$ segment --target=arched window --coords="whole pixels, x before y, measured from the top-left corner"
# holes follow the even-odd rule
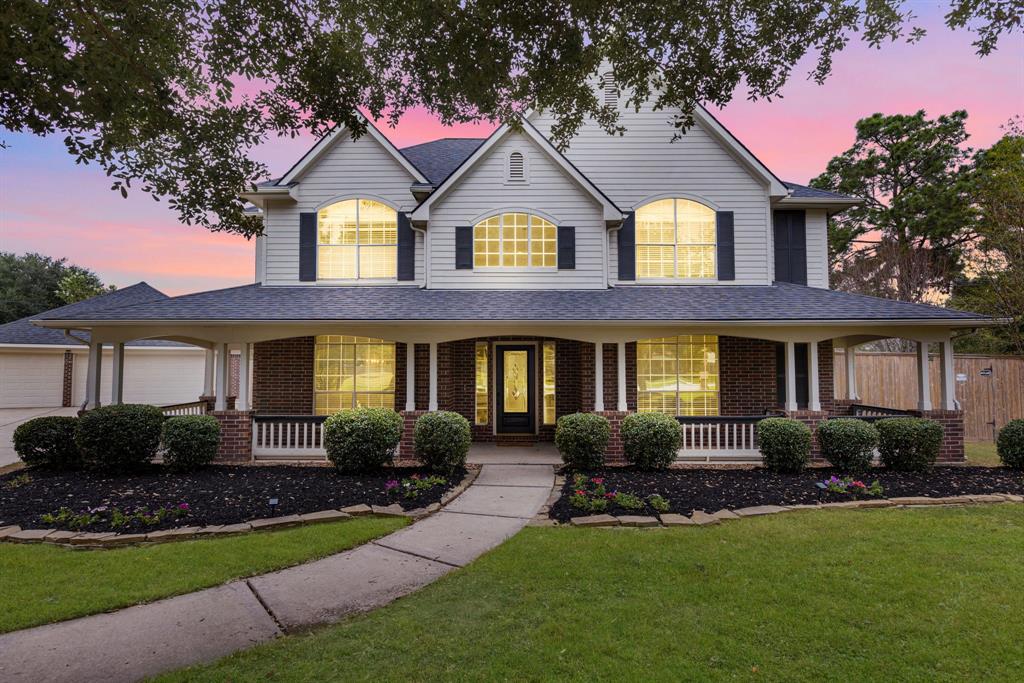
[[[318,230],[317,277],[321,280],[350,279],[393,279],[397,277],[397,212],[379,201],[359,198],[340,201],[318,211]]]
[[[716,211],[702,204],[683,198],[671,198],[654,201],[637,209],[635,219],[636,241],[636,277],[643,278],[712,279],[716,277]]]
[[[504,213],[489,218],[474,226],[474,267],[557,267],[557,231],[555,225],[538,216],[524,213]]]

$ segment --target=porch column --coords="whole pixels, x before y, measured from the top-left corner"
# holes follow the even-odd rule
[[[594,394],[594,412],[600,412],[605,411],[603,391],[603,342],[596,342],[594,345],[594,353],[595,357],[594,370],[595,385]]]
[[[227,407],[227,395],[229,386],[230,356],[227,343],[218,343],[216,350],[216,364],[215,411],[224,411]]]
[[[124,342],[118,342],[113,345],[112,370],[111,399],[111,405],[119,405],[123,403],[124,367]]]
[[[625,413],[628,409],[626,394],[627,383],[626,380],[626,343],[621,341],[617,343],[617,378],[618,384],[617,388],[618,400],[617,411]]]
[[[817,412],[821,412],[819,369],[819,362],[818,343],[812,340],[808,345],[808,410]]]
[[[795,342],[789,341],[784,342],[785,350],[785,379],[786,383],[785,398],[785,411],[796,411],[798,408],[796,392],[796,381]]]
[[[856,375],[856,346],[847,346],[845,353],[845,367],[847,387],[847,399],[852,400],[859,400]]]
[[[102,343],[97,342],[91,342],[89,346],[86,392],[86,409],[94,409],[101,406],[100,397],[101,385]]]
[[[433,411],[438,411],[438,381],[437,342],[429,342],[429,401],[428,410]]]
[[[214,376],[215,378],[215,352],[212,348],[205,350],[204,371],[204,375],[203,396],[213,396],[215,389]]]
[[[957,409],[955,394],[954,359],[952,338],[946,338],[940,343],[941,349],[941,404],[943,410],[951,411]]]
[[[918,409],[922,411],[929,411],[933,408],[931,399],[930,388],[929,365],[929,346],[928,342],[920,341],[917,344],[917,375],[919,395]]]
[[[412,342],[406,342],[406,394],[405,411],[415,411],[416,407],[415,398],[415,344]]]
[[[235,405],[236,409],[242,411],[250,409],[250,370],[251,352],[252,344],[248,343],[242,343],[240,351],[239,374],[238,380],[239,384],[238,389],[238,394]]]

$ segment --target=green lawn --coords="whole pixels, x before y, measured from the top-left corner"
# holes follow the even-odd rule
[[[483,680],[731,680],[749,681],[894,680],[945,681],[1018,679],[1024,652],[1024,505],[965,508],[810,511],[734,522],[717,527],[657,530],[529,528],[479,561],[386,608],[310,635],[291,637],[230,657],[212,666],[169,674],[165,680],[384,681]]]
[[[994,442],[965,442],[965,452],[968,464],[970,465],[994,467],[1002,465],[996,451],[996,447]]]
[[[366,517],[330,523],[216,539],[177,542],[112,550],[77,550],[49,545],[0,543],[0,633],[123,607],[221,584],[230,580],[266,572],[318,558],[353,547],[391,532],[408,522],[400,517]]]

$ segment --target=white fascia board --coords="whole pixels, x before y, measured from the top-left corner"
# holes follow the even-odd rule
[[[797,208],[817,208],[837,210],[843,210],[863,204],[863,200],[855,198],[844,199],[832,198],[803,198],[788,196],[780,199],[774,202],[774,206],[781,206]]]

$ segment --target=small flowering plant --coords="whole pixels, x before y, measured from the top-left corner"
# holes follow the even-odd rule
[[[400,480],[394,479],[388,480],[385,484],[385,492],[391,496],[399,496],[408,500],[413,500],[417,498],[424,492],[431,489],[436,486],[442,486],[447,484],[447,480],[442,477],[434,475],[424,476],[418,474],[414,474],[409,477]]]
[[[630,493],[606,488],[604,477],[588,477],[582,474],[575,474],[573,481],[572,492],[569,497],[570,505],[579,510],[591,513],[603,513],[612,505],[626,510],[635,511],[645,509],[645,504],[649,505],[658,512],[667,512],[669,508],[669,501],[658,494],[654,494],[645,499]]]
[[[828,480],[816,483],[817,487],[825,492],[845,495],[855,498],[862,496],[866,496],[877,497],[883,495],[883,489],[878,480],[873,481],[869,486],[862,481],[848,476],[842,478],[832,475]]]
[[[46,524],[74,531],[84,530],[91,526],[107,523],[113,529],[123,529],[134,527],[149,527],[156,526],[166,521],[175,521],[189,515],[190,507],[188,503],[183,502],[175,505],[156,508],[140,507],[130,511],[108,506],[100,506],[87,508],[78,513],[66,507],[61,507],[57,512],[44,514],[39,518]]]

